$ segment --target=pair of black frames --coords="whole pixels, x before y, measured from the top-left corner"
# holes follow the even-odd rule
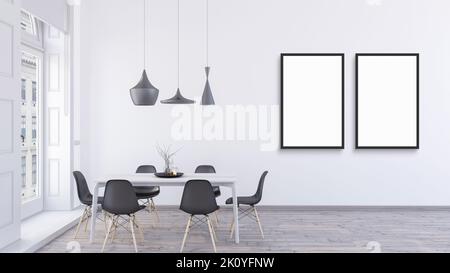
[[[281,77],[280,82],[281,82],[280,123],[281,134],[280,137],[281,149],[345,149],[345,67],[345,54],[341,53],[281,53]],[[355,149],[419,149],[419,53],[357,53],[355,56],[355,62],[356,66],[355,73]],[[341,130],[342,134],[342,142],[340,146],[288,146],[284,145],[284,125],[283,96],[284,62],[284,56],[340,56],[342,59],[342,114],[342,120],[341,122],[342,126]],[[416,57],[416,144],[413,146],[361,146],[358,142],[358,56],[411,56]]]

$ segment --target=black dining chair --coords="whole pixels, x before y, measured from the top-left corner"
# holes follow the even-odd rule
[[[153,198],[159,195],[160,193],[160,187],[158,186],[134,186],[135,191],[138,199],[141,200],[145,200],[143,205],[146,205],[146,209],[151,215],[153,211],[154,212],[157,220],[159,223],[159,215],[155,204]],[[155,173],[157,172],[156,168],[152,165],[142,165],[137,168],[136,173]]]
[[[144,240],[143,232],[137,220],[135,215],[137,212],[146,208],[146,206],[139,204],[135,191],[131,183],[126,180],[111,180],[106,183],[103,204],[103,208],[108,214],[110,220],[108,226],[102,249],[102,253],[112,231],[113,232],[111,242],[113,241],[117,228],[120,226],[124,228],[128,231],[131,231],[135,252],[138,252],[134,228],[136,227],[139,231],[142,241]],[[130,230],[127,229],[126,224],[129,223]]]
[[[214,166],[210,165],[200,165],[195,169],[195,173],[216,173]],[[215,197],[219,197],[221,194],[220,187],[218,186],[213,186],[213,192],[214,190]]]
[[[219,209],[212,187],[209,181],[205,180],[190,180],[185,185],[180,205],[180,210],[190,214],[184,235],[180,251],[183,252],[186,240],[191,228],[195,225],[198,225],[206,222],[208,226],[212,243],[213,245],[214,252],[216,252],[216,247],[215,240],[217,240],[214,228],[209,218],[209,214],[213,213]]]
[[[86,232],[89,220],[92,216],[92,201],[93,197],[90,191],[86,180],[84,175],[79,171],[74,171],[73,174],[76,183],[77,191],[78,196],[79,200],[85,207],[82,214],[80,218],[74,235],[74,239],[76,239],[79,232],[80,226],[85,222],[84,232],[85,230]],[[103,197],[98,197],[98,203],[100,206],[103,202]]]
[[[261,223],[258,214],[257,210],[255,206],[260,202],[262,198],[263,190],[265,179],[269,171],[265,171],[261,176],[259,182],[257,190],[255,194],[251,196],[247,196],[237,197],[237,204],[239,208],[240,216],[239,214],[239,219],[247,216],[258,223],[259,229],[262,237],[264,240],[264,235]],[[230,229],[231,229],[230,238],[232,238],[234,230],[234,217]],[[233,204],[233,199],[229,197],[226,201],[226,204]],[[245,205],[249,207],[243,208],[242,209],[240,205]]]
[[[210,165],[200,165],[195,169],[195,173],[216,173],[214,166]],[[213,191],[216,198],[220,196],[221,195],[221,191],[219,186],[213,186]],[[217,225],[219,222],[217,212],[214,213],[215,218]]]

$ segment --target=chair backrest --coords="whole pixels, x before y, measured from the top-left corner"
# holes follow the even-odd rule
[[[216,171],[214,167],[210,165],[201,165],[196,168],[195,173],[216,173]]]
[[[192,215],[206,215],[211,213],[217,210],[218,208],[212,186],[210,182],[206,180],[189,180],[185,185],[180,205],[181,210]]]
[[[86,205],[90,205],[92,201],[92,194],[91,194],[86,180],[83,174],[79,171],[74,171],[73,174],[76,183],[78,196],[81,203],[85,204]]]
[[[257,191],[256,192],[254,196],[256,197],[257,201],[255,204],[259,203],[261,201],[262,197],[264,184],[266,176],[268,173],[268,171],[264,171],[260,178],[258,185]]]
[[[106,211],[113,214],[120,215],[126,215],[131,214],[138,211],[140,208],[136,195],[135,191],[132,185],[129,181],[125,180],[111,180],[106,183],[103,203],[102,208]]]
[[[155,173],[157,172],[155,167],[152,165],[142,165],[137,168],[136,173]]]

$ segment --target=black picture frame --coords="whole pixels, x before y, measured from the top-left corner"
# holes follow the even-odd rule
[[[344,149],[345,145],[345,53],[280,53],[281,61],[281,76],[280,80],[281,84],[280,89],[281,90],[280,95],[280,146],[281,150],[296,149]],[[284,93],[284,58],[290,56],[340,56],[342,61],[341,70],[342,79],[341,80],[341,90],[342,88],[341,97],[341,144],[337,146],[286,146],[284,143]]]
[[[420,147],[419,143],[420,137],[419,117],[420,117],[419,110],[420,112],[420,76],[420,53],[356,53],[355,56],[356,67],[355,70],[355,149],[419,149]],[[416,118],[416,144],[412,146],[365,146],[359,145],[359,56],[411,56],[416,57]]]

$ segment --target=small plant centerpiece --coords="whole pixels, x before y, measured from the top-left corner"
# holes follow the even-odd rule
[[[171,176],[176,176],[177,172],[173,166],[173,158],[175,154],[179,152],[181,148],[173,152],[171,150],[171,145],[167,146],[168,147],[164,146],[157,145],[156,150],[157,148],[157,151],[163,159],[165,164],[165,174]]]

